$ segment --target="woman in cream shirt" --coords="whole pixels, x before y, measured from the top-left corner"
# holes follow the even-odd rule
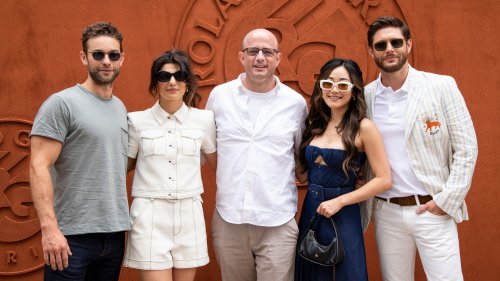
[[[194,280],[197,267],[205,265],[209,262],[205,224],[200,195],[203,191],[200,168],[202,155],[212,167],[216,168],[216,134],[213,112],[196,108],[201,97],[197,92],[196,80],[186,54],[178,50],[171,50],[159,56],[153,63],[151,70],[151,80],[148,92],[159,100],[150,108],[144,111],[129,113],[129,146],[128,150],[129,170],[135,168],[132,190],[133,202],[130,210],[132,229],[129,233],[124,262],[124,266],[139,269],[142,280],[172,280],[177,281]]]

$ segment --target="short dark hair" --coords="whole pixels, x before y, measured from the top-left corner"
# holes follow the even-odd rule
[[[183,100],[186,105],[190,107],[197,107],[202,98],[200,94],[197,93],[198,86],[196,77],[193,72],[190,64],[190,60],[187,54],[183,51],[174,49],[166,52],[162,54],[154,60],[151,69],[151,73],[149,89],[150,94],[155,98],[159,98],[158,87],[159,80],[155,74],[160,71],[163,65],[171,63],[179,65],[181,71],[187,73],[187,78],[185,82],[188,90],[183,96]]]
[[[81,39],[82,43],[83,51],[86,53],[88,49],[87,43],[89,39],[100,36],[108,36],[114,38],[119,41],[120,47],[120,52],[123,52],[122,44],[123,36],[121,32],[114,26],[108,22],[98,22],[88,26],[83,30]]]
[[[405,39],[405,41],[409,40],[411,38],[410,31],[407,25],[403,21],[398,18],[397,18],[390,16],[380,16],[382,17],[378,17],[375,21],[370,24],[367,34],[368,40],[368,46],[371,47],[373,43],[373,37],[376,32],[381,29],[383,29],[389,27],[395,27],[400,29]]]

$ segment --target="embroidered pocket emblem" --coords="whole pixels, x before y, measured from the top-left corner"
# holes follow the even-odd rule
[[[441,124],[437,118],[434,119],[430,117],[426,117],[423,121],[425,123],[424,128],[425,126],[425,132],[429,132],[430,135],[434,135],[438,133],[441,126]]]

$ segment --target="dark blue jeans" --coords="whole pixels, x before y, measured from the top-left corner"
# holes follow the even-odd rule
[[[44,273],[44,281],[64,281],[109,281],[118,280],[124,253],[125,232],[117,232],[115,233],[96,233],[77,235],[70,235],[66,236],[72,254],[69,258],[69,266],[62,271],[54,270],[49,266],[45,266]]]

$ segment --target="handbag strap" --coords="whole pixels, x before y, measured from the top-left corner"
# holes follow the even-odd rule
[[[336,273],[335,275],[336,270],[335,272],[336,265],[333,265],[332,271],[333,277],[332,276],[332,281],[336,281]]]
[[[311,230],[314,223],[315,223],[318,217],[318,213],[315,213],[309,224],[307,228],[309,230],[310,228]]]
[[[339,231],[337,226],[332,217],[329,218],[331,222],[335,233],[335,237],[339,238]],[[317,213],[315,213],[308,226],[307,229],[312,229],[312,228],[314,224],[317,220],[319,216],[319,214]]]

